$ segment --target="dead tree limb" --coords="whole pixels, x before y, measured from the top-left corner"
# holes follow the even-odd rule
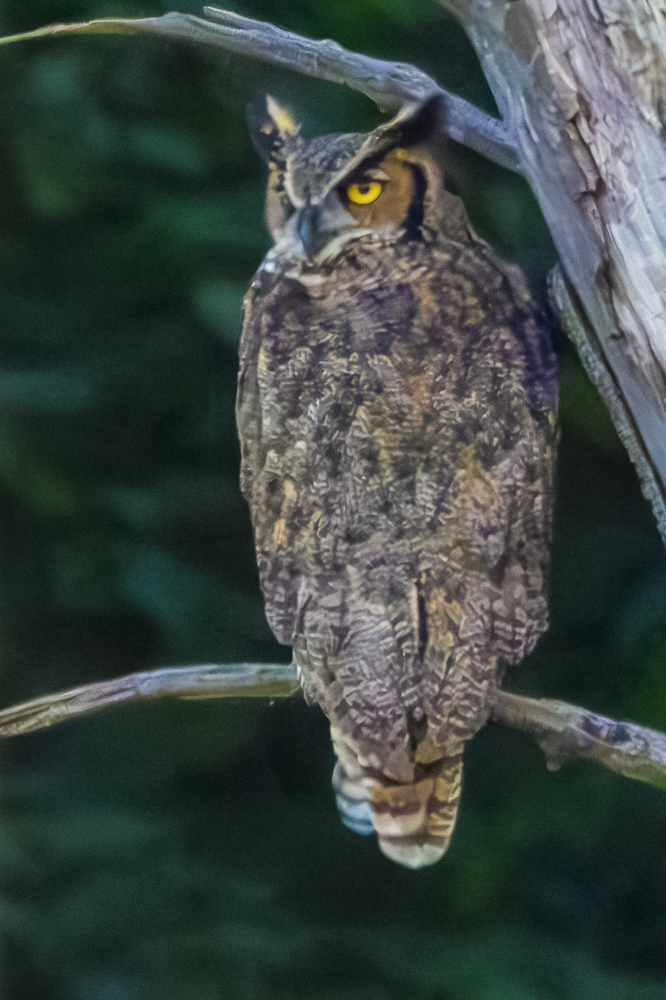
[[[595,761],[625,776],[666,789],[666,734],[631,723],[615,721],[582,708],[552,699],[534,699],[497,689],[491,700],[491,717],[494,721],[531,733],[537,740],[547,757],[549,769],[556,769],[569,758],[581,757]]]
[[[296,668],[293,663],[286,665],[250,664],[214,664],[166,668],[137,673],[44,696],[0,711],[0,738],[26,734],[118,704],[169,697],[189,700],[237,697],[261,697],[271,699],[291,696],[300,690]],[[549,766],[554,769],[570,758],[581,757],[595,761],[623,775],[666,789],[666,735],[632,723],[618,722],[581,708],[550,699],[534,699],[497,689],[491,694],[490,707],[493,721],[525,731],[535,736],[547,757]]]
[[[418,102],[435,93],[442,94],[444,106],[442,126],[448,136],[501,165],[518,172],[521,168],[515,150],[515,143],[504,124],[458,96],[446,91],[424,72],[408,64],[380,60],[349,51],[332,40],[315,41],[265,23],[212,7],[203,9],[209,19],[173,12],[154,18],[107,18],[71,24],[59,24],[0,38],[0,45],[64,34],[153,34],[208,46],[282,66],[300,73],[350,87],[366,95],[383,110],[396,111],[406,104]]]
[[[270,699],[289,696],[299,689],[295,665],[244,664],[204,665],[165,668],[132,674],[111,680],[94,683],[35,699],[0,711],[0,737],[8,737],[31,732],[123,702],[149,700],[166,697],[193,700],[232,697],[261,697]]]

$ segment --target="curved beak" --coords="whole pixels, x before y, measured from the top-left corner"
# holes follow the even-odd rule
[[[320,222],[320,206],[313,206],[308,204],[299,211],[296,223],[296,230],[308,259],[313,259],[322,248],[327,238],[321,231]]]
[[[297,213],[293,219],[294,230],[302,246],[305,257],[312,262],[333,240],[359,231],[355,220],[344,208],[337,197],[329,197],[321,203],[312,205],[309,200]]]

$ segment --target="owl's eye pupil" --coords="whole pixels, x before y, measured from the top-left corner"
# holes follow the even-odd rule
[[[369,204],[375,201],[383,189],[381,183],[374,181],[351,184],[346,188],[346,195],[350,202],[361,205]]]

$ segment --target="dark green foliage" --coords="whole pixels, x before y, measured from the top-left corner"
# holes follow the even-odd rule
[[[410,873],[384,860],[374,844],[340,827],[329,786],[332,757],[324,718],[297,700],[286,703],[177,703],[128,707],[6,744],[2,768],[0,992],[12,1000],[524,1000],[656,1000],[666,994],[666,796],[581,762],[552,775],[529,737],[489,727],[470,746],[461,819],[449,855],[433,869]],[[75,37],[3,49],[0,55],[0,626],[4,702],[164,663],[285,658],[264,623],[246,508],[240,494],[233,408],[241,294],[268,244],[262,217],[262,172],[245,131],[245,103],[267,89],[293,108],[309,133],[369,128],[379,119],[370,103],[345,89],[149,38]],[[552,628],[533,656],[507,679],[517,691],[561,697],[616,716],[666,729],[666,562],[648,509],[606,414],[569,348],[562,344],[562,440],[551,586]],[[247,0],[240,11],[380,56],[415,62],[466,97],[492,109],[492,100],[462,32],[431,0],[348,0],[344,2]],[[483,235],[525,267],[538,290],[554,257],[547,230],[523,182],[462,150],[451,149],[450,178]],[[169,5],[87,0],[3,0],[0,11],[2,33],[94,16],[161,14]]]

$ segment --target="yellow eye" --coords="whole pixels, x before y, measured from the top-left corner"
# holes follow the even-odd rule
[[[349,200],[353,203],[361,205],[369,204],[375,201],[379,196],[382,190],[382,185],[378,182],[369,182],[349,185],[346,190],[346,194]]]

